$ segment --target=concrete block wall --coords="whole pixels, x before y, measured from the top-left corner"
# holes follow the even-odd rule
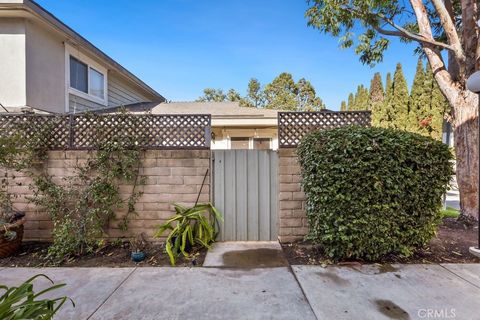
[[[292,242],[302,240],[308,232],[308,225],[305,213],[305,195],[301,188],[301,180],[300,167],[296,153],[296,149],[279,149],[278,153],[279,159],[279,197],[278,216],[279,226],[278,234],[280,242]]]
[[[172,203],[179,203],[187,205],[194,205],[206,172],[210,169],[210,150],[148,150],[142,154],[140,174],[146,177],[146,183],[138,188],[144,193],[136,203],[136,211],[139,216],[132,216],[127,233],[120,230],[118,226],[120,219],[126,212],[125,207],[116,212],[119,221],[111,221],[107,234],[111,237],[128,237],[144,232],[151,237],[155,231],[155,227],[163,222],[174,213]],[[48,215],[30,203],[28,199],[33,193],[30,187],[31,179],[20,172],[15,172],[15,179],[10,181],[9,192],[16,195],[14,202],[15,209],[27,212],[27,221],[25,225],[25,240],[51,240],[52,223]],[[64,178],[75,174],[75,168],[79,165],[85,163],[92,154],[87,151],[49,151],[48,160],[45,166],[48,174],[54,177],[54,181],[59,184],[66,183]],[[199,201],[204,202],[210,201],[210,183],[208,174]],[[121,197],[126,198],[132,193],[132,185],[119,185]]]

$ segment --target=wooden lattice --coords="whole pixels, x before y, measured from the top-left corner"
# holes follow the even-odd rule
[[[278,112],[278,130],[279,148],[295,148],[303,137],[308,133],[315,130],[319,130],[330,129],[342,126],[353,125],[366,126],[370,126],[371,122],[371,111],[353,111],[343,112],[322,111],[318,112]]]
[[[17,114],[0,114],[0,136],[8,136],[19,134],[28,140],[40,139],[38,143],[51,149],[95,149],[107,142],[115,142],[128,145],[135,145],[143,148],[156,149],[209,149],[211,134],[211,115],[133,115],[127,114],[105,115],[89,115],[91,114],[61,116]]]

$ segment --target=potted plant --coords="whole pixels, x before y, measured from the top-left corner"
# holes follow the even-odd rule
[[[130,241],[131,251],[131,260],[137,263],[142,261],[145,259],[146,255],[145,250],[148,244],[148,241],[146,241],[144,232],[140,234],[134,239]]]
[[[12,208],[9,194],[5,192],[0,192],[0,202],[2,205],[0,209],[0,258],[4,258],[9,256],[16,252],[20,247],[22,243],[25,219],[25,213],[23,212],[14,211]]]
[[[175,265],[177,257],[182,253],[185,257],[189,256],[190,248],[196,245],[202,247],[209,248],[211,243],[216,239],[218,227],[218,222],[222,217],[218,210],[210,203],[204,204],[197,204],[191,207],[186,207],[178,204],[174,204],[175,214],[162,225],[159,226],[154,236],[159,239],[168,229],[170,232],[167,237],[165,244],[166,251],[169,256],[171,264]]]

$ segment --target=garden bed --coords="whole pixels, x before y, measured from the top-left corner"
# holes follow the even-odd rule
[[[146,250],[147,256],[145,260],[137,264],[129,259],[131,252],[129,243],[121,244],[108,244],[95,252],[81,257],[74,257],[60,264],[49,261],[46,257],[49,244],[42,242],[24,242],[19,252],[13,256],[6,258],[0,260],[0,267],[51,267],[55,266],[68,267],[136,267],[171,266],[169,258],[165,252],[163,244],[153,244]],[[202,266],[206,253],[205,248],[194,252],[195,257],[190,259],[179,257],[176,266]]]
[[[438,231],[437,237],[432,240],[425,248],[419,249],[410,257],[406,258],[401,256],[391,255],[387,256],[376,262],[383,263],[405,263],[409,264],[422,263],[480,263],[480,259],[469,253],[469,247],[478,245],[478,227],[467,226],[463,223],[451,218],[445,218]],[[318,264],[322,265],[331,263],[323,253],[321,248],[308,242],[300,242],[296,243],[283,245],[284,252],[290,264]],[[339,264],[362,263],[368,262],[356,260],[340,262]]]

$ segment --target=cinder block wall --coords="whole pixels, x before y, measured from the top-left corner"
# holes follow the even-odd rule
[[[210,169],[210,150],[148,150],[142,154],[140,174],[146,177],[146,184],[138,188],[144,192],[137,202],[136,209],[138,216],[132,216],[127,233],[122,231],[118,227],[120,219],[126,212],[126,208],[120,209],[116,213],[119,220],[111,222],[108,232],[110,237],[128,237],[144,232],[150,237],[153,235],[156,225],[160,224],[174,213],[172,203],[181,203],[187,205],[194,204],[201,187],[206,171]],[[29,187],[32,181],[22,173],[15,173],[15,179],[11,181],[9,191],[17,196],[14,200],[15,209],[25,211],[27,215],[27,221],[25,225],[25,240],[51,240],[52,223],[47,215],[28,201],[28,197],[32,197],[32,191]],[[63,178],[74,174],[75,168],[85,162],[92,155],[87,151],[49,151],[46,167],[48,174],[54,177],[55,182],[60,184],[65,183]],[[210,183],[208,174],[199,201],[206,202],[210,201]],[[119,185],[122,197],[127,198],[131,193],[132,185]]]
[[[301,188],[301,180],[300,167],[296,153],[296,149],[279,149],[278,153],[279,157],[279,218],[278,216],[279,226],[278,234],[280,242],[293,242],[303,239],[308,232],[308,225],[305,213],[305,195]]]

